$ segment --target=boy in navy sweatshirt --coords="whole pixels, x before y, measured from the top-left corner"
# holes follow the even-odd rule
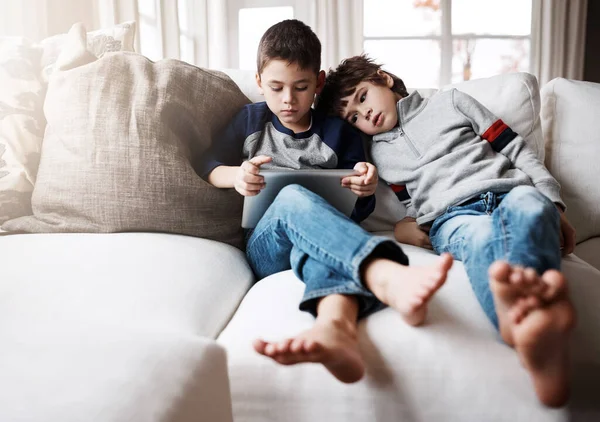
[[[371,235],[357,224],[373,210],[375,189],[378,177],[375,167],[366,162],[361,137],[357,131],[341,119],[317,113],[311,108],[315,95],[323,86],[325,75],[320,69],[321,44],[309,27],[297,20],[286,20],[273,26],[263,35],[258,48],[256,80],[267,102],[247,105],[236,116],[209,152],[202,176],[217,188],[234,188],[244,196],[257,195],[265,184],[259,168],[309,169],[314,168],[354,168],[360,175],[345,178],[342,182],[359,197],[351,221],[318,196],[295,184],[283,189],[255,228],[247,234],[246,253],[250,264],[258,279],[291,268],[306,287],[300,308],[317,316],[311,329],[292,338],[277,342],[255,341],[254,349],[282,364],[320,362],[341,382],[356,382],[364,375],[364,362],[358,347],[356,320],[388,305],[399,311],[408,323],[418,325],[424,320],[429,299],[444,282],[453,260],[448,253],[435,266],[418,268],[408,267],[408,259],[396,243],[387,238]]]

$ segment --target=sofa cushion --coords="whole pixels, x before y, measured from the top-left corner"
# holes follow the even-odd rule
[[[130,21],[93,31],[87,33],[85,39],[87,49],[95,56],[100,58],[105,54],[109,52],[126,51],[133,52],[135,43],[136,25],[135,21]],[[69,45],[69,35],[65,33],[52,36],[41,41],[39,45],[42,49],[41,65],[43,78],[47,82],[55,70],[55,64],[62,51]],[[73,25],[83,27],[82,23]]]
[[[526,142],[536,153],[540,160],[544,161],[544,143],[540,119],[540,111],[541,107],[539,86],[536,77],[531,74],[523,72],[509,73],[452,84],[441,88],[445,90],[455,88],[472,96],[486,107],[494,114],[501,119],[513,130],[524,138]]]
[[[577,256],[596,268],[600,271],[600,237],[593,237],[583,242],[579,243],[576,247],[574,252]]]
[[[228,322],[253,280],[253,275],[241,251],[223,243],[181,235],[141,233],[115,234],[14,234],[0,236],[0,255],[2,259],[2,275],[0,279],[0,336],[2,343],[0,366],[0,421],[52,421],[199,421],[231,422],[225,351],[205,337],[214,338]]]
[[[44,140],[38,176],[32,199],[34,215],[6,222],[2,227],[9,231],[42,232],[99,232],[154,231],[187,234],[221,241],[240,247],[244,241],[240,225],[242,197],[234,191],[214,188],[199,177],[193,168],[212,141],[213,137],[247,101],[234,83],[222,73],[205,70],[174,60],[165,60],[155,63],[135,53],[111,53],[98,60],[81,43],[71,46],[78,54],[64,49],[56,64],[63,70],[54,74],[50,82],[45,105],[48,126]],[[81,28],[73,28],[71,36],[86,37]]]
[[[31,44],[27,40],[18,38],[0,37],[0,224],[9,219],[31,214],[31,196],[36,178],[45,123],[43,112],[43,101],[45,90],[40,77],[40,60],[41,50]]]
[[[579,324],[573,336],[573,397],[569,408],[557,410],[540,406],[527,373],[522,368],[515,352],[501,341],[481,309],[472,291],[462,264],[455,262],[447,281],[430,303],[427,324],[417,328],[409,326],[392,309],[385,309],[358,323],[360,348],[366,360],[366,377],[356,384],[342,384],[319,364],[283,366],[254,352],[251,345],[255,338],[279,340],[295,335],[309,328],[314,322],[312,316],[297,309],[305,287],[290,271],[279,273],[258,282],[245,297],[234,317],[217,341],[227,349],[234,419],[246,421],[281,420],[296,422],[320,420],[359,422],[370,420],[385,421],[536,421],[543,422],[577,420],[585,414],[590,421],[600,419],[600,404],[597,400],[597,381],[600,376],[600,318],[596,309],[600,299],[600,272],[572,256],[563,260],[563,269],[571,282],[571,293],[577,309]],[[430,264],[438,258],[432,253],[415,247],[403,246],[413,265]]]
[[[598,184],[598,163],[600,163],[600,134],[594,126],[600,109],[600,84],[556,78],[542,88],[542,121],[546,146],[546,165],[562,186],[562,198],[567,206],[566,215],[577,231],[577,243],[594,236],[600,236],[600,184]]]

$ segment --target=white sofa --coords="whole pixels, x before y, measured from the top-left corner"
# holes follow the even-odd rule
[[[527,139],[541,156],[546,152],[548,165],[565,187],[571,220],[584,236],[575,254],[562,260],[580,320],[573,338],[573,393],[571,403],[560,410],[541,407],[513,350],[501,343],[478,305],[460,262],[454,265],[447,283],[432,301],[426,326],[410,328],[391,310],[383,310],[360,322],[360,344],[368,365],[365,378],[353,385],[338,383],[322,366],[310,364],[283,367],[253,352],[250,342],[258,336],[275,339],[293,335],[311,326],[313,318],[297,309],[304,285],[289,270],[256,282],[241,250],[223,243],[195,237],[163,233],[67,233],[37,234],[1,233],[0,238],[0,421],[202,421],[211,422],[290,421],[595,421],[600,420],[600,302],[600,189],[593,183],[600,154],[600,138],[593,127],[600,105],[600,86],[556,79],[543,89],[541,100],[535,78],[526,74],[511,74],[456,85],[476,97]],[[403,214],[389,191],[380,185],[377,210],[365,223],[365,228],[390,234],[391,224]],[[226,71],[252,101],[258,99],[252,72]],[[436,259],[434,253],[406,245],[411,264],[424,264]],[[562,143],[573,149],[563,152]],[[588,262],[575,255],[580,251]],[[586,149],[578,156],[579,145]]]

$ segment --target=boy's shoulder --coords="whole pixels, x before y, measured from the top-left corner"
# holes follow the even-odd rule
[[[243,106],[232,119],[231,123],[235,125],[242,125],[245,127],[250,127],[253,129],[262,128],[271,118],[273,114],[267,106],[266,102],[260,102],[258,103],[250,103]]]
[[[359,133],[358,130],[351,125],[343,119],[337,116],[325,114],[318,111],[313,110],[313,128],[321,128],[322,130],[331,131],[329,130],[341,131],[351,133]]]
[[[250,103],[245,105],[238,113],[247,116],[247,118],[261,118],[272,115],[272,113],[268,107],[266,102],[262,101],[264,102]]]

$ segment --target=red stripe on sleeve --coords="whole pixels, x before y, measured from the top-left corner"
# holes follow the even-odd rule
[[[406,186],[404,185],[398,185],[390,184],[391,189],[392,187],[393,192],[397,193],[401,191],[406,189]]]
[[[482,136],[484,139],[491,143],[492,142],[506,129],[509,127],[500,119],[496,121],[485,131],[485,132]]]

